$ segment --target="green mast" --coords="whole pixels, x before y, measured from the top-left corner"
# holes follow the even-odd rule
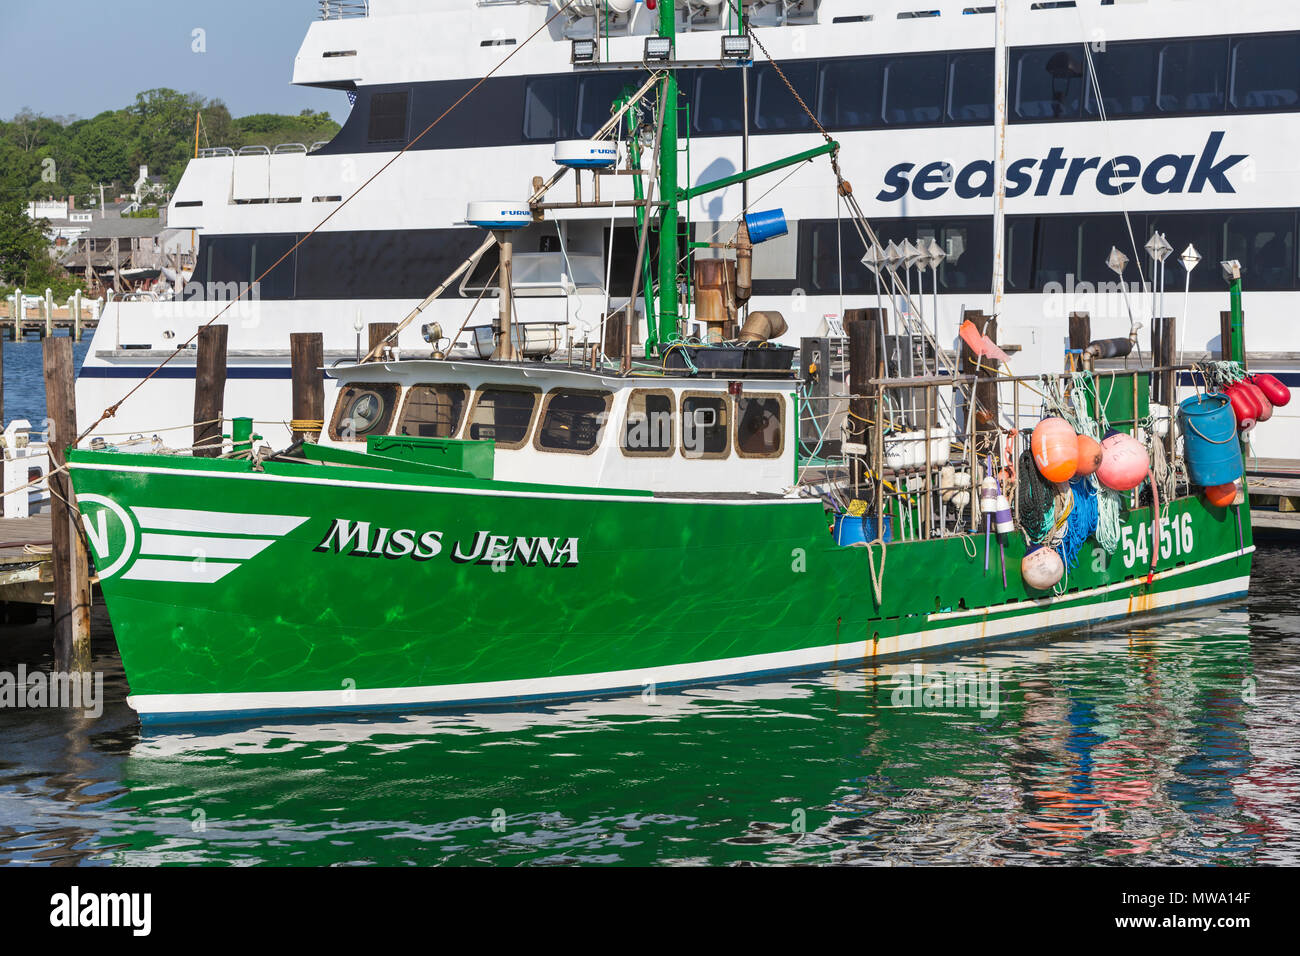
[[[678,182],[677,178],[678,86],[675,70],[668,70],[664,83],[661,108],[665,110],[659,154],[656,158],[659,168],[661,198],[664,203],[660,215],[658,340],[661,345],[677,340],[679,324],[678,267],[678,227],[679,217],[677,205]],[[675,48],[676,0],[659,0],[659,37],[668,38]]]
[[[1244,320],[1242,306],[1242,281],[1240,265],[1236,260],[1224,263],[1225,274],[1229,284],[1230,302],[1229,339],[1226,350],[1228,359],[1245,364],[1244,336]]]

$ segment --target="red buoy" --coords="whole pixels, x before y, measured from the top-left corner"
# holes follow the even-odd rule
[[[1248,379],[1258,387],[1275,407],[1282,407],[1288,404],[1291,398],[1290,389],[1274,376],[1267,373],[1257,373]]]
[[[1273,406],[1263,390],[1251,381],[1247,380],[1240,383],[1239,387],[1248,391],[1260,406],[1261,410],[1256,422],[1267,422],[1273,415]]]
[[[1254,395],[1234,384],[1224,389],[1224,394],[1228,397],[1240,430],[1244,432],[1253,429],[1263,409]]]

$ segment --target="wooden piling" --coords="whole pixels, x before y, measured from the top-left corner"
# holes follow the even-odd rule
[[[91,597],[89,559],[80,530],[70,482],[63,467],[66,463],[66,450],[77,435],[74,384],[75,368],[71,338],[50,336],[43,340],[44,377],[49,425],[48,439],[50,462],[48,484],[51,494],[52,541],[55,585],[54,624],[55,670],[65,672],[85,672],[91,669],[90,621],[89,614]]]
[[[1153,319],[1150,336],[1150,344],[1153,367],[1172,366],[1176,363],[1176,326],[1174,317],[1157,317]],[[1165,372],[1155,375],[1152,385],[1152,400],[1161,404],[1172,405],[1175,393],[1174,372]]]
[[[998,394],[996,382],[977,384],[971,391],[973,402],[968,407],[968,414],[975,414],[974,428],[975,452],[980,457],[995,450],[998,421]],[[994,379],[999,374],[995,360],[978,357],[963,339],[959,354],[958,375],[976,375],[981,378]],[[996,345],[997,339],[997,318],[987,318],[982,312],[967,310],[963,318],[972,322],[978,330]]]
[[[866,447],[867,452],[856,451],[858,457],[872,462],[877,480],[883,463],[875,459],[879,424],[876,420],[880,404],[879,397],[880,387],[871,384],[871,379],[881,377],[880,357],[883,350],[875,314],[876,310],[848,309],[845,313],[844,327],[848,337],[849,353],[849,399],[847,437],[849,442]],[[852,475],[855,497],[861,497],[862,476],[856,467]]]
[[[1085,366],[1082,353],[1091,342],[1090,321],[1090,314],[1086,312],[1073,312],[1069,314],[1068,325],[1068,337],[1070,353],[1066,355],[1065,367],[1066,371],[1084,370]]]
[[[397,329],[397,323],[386,322],[384,323],[370,323],[368,327],[369,333],[369,346],[368,353],[373,352],[384,343],[387,338]],[[390,347],[396,343],[389,343]]]
[[[222,452],[222,423],[227,364],[228,325],[208,325],[199,330],[194,405],[193,453],[195,457],[219,457]]]
[[[292,365],[292,421],[294,441],[317,441],[324,426],[323,333],[292,333],[290,337]]]

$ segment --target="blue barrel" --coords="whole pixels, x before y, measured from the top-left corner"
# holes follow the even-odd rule
[[[873,516],[856,516],[836,513],[833,517],[833,535],[836,545],[847,546],[875,541],[877,536],[877,521]],[[888,542],[892,539],[892,516],[886,516],[884,527],[883,541]]]
[[[787,223],[782,208],[747,214],[745,219],[751,242],[757,244],[770,239],[786,235],[788,231]]]
[[[1233,482],[1243,475],[1242,456],[1237,437],[1236,421],[1228,398],[1221,394],[1205,394],[1184,399],[1179,406],[1180,422],[1184,437],[1184,455],[1190,480],[1193,484],[1207,487]]]

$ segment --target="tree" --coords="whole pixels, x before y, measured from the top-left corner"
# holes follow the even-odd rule
[[[27,216],[25,205],[21,199],[11,199],[0,202],[0,282],[10,285],[29,286],[34,279],[38,283],[52,275],[54,265],[50,258],[44,229],[48,227],[48,221],[34,221]]]

